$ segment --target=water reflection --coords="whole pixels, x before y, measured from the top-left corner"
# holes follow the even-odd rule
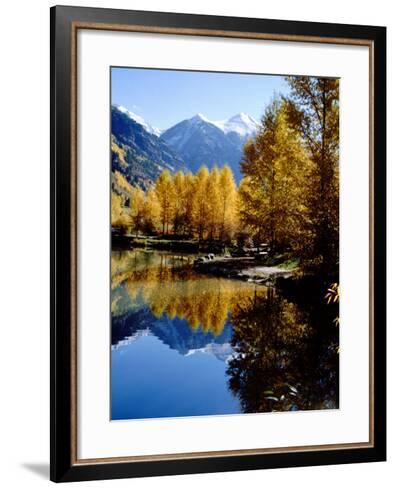
[[[324,313],[320,314],[321,320],[316,324],[313,312],[303,311],[294,303],[288,301],[271,288],[266,295],[240,303],[233,314],[232,321],[234,332],[231,344],[235,352],[229,364],[228,371],[230,388],[239,397],[243,412],[259,412],[338,408],[338,353],[332,342],[337,340],[338,331],[331,323],[323,321]]]
[[[333,408],[338,407],[338,330],[332,322],[332,315],[318,303],[302,303],[277,290],[239,281],[199,275],[192,268],[193,256],[140,251],[125,251],[112,253],[112,419],[143,418]]]
[[[164,315],[171,319],[179,319],[186,320],[193,332],[201,329],[205,332],[210,332],[216,336],[221,334],[230,314],[241,301],[254,295],[264,295],[268,289],[234,280],[211,277],[205,277],[194,272],[191,265],[193,259],[188,256],[178,256],[138,251],[127,253],[116,253],[112,259],[112,283],[113,287],[112,300],[112,316],[116,317],[123,314],[127,310],[138,307],[143,303],[148,305],[153,315],[158,318]],[[129,300],[125,302],[125,293]]]

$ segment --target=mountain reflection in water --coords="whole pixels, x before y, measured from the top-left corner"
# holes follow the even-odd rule
[[[338,332],[326,307],[313,303],[301,305],[274,289],[240,281],[197,274],[192,268],[193,256],[144,251],[124,251],[112,253],[112,294],[111,419],[128,419],[333,408],[338,408]]]

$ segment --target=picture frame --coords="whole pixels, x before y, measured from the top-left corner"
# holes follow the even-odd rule
[[[386,29],[382,27],[197,15],[155,12],[56,6],[51,8],[51,311],[51,480],[57,482],[257,469],[382,461],[386,458]],[[368,389],[368,440],[364,442],[344,442],[325,444],[221,450],[156,454],[153,447],[152,454],[80,459],[78,451],[79,424],[77,398],[81,393],[78,374],[79,332],[84,326],[78,317],[79,261],[77,254],[80,229],[77,216],[84,188],[80,187],[78,149],[80,142],[78,106],[81,101],[78,92],[79,49],[78,33],[82,31],[132,33],[179,37],[197,36],[209,40],[224,39],[231,43],[238,38],[263,42],[274,41],[287,44],[358,46],[366,47],[369,51],[368,94],[369,128],[369,176],[369,234],[366,239],[369,250],[369,277],[368,308],[369,312]]]

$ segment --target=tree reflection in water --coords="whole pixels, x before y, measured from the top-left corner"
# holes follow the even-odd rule
[[[338,310],[325,304],[323,291],[304,293],[285,293],[278,289],[250,284],[245,282],[196,274],[191,265],[192,259],[187,256],[174,256],[156,252],[127,251],[112,254],[112,304],[113,332],[115,339],[124,327],[133,334],[144,327],[149,327],[154,334],[161,332],[161,339],[173,349],[184,350],[179,344],[193,344],[194,340],[176,338],[180,334],[190,334],[192,338],[204,333],[207,338],[199,337],[202,348],[209,341],[226,340],[233,348],[225,372],[225,379],[231,392],[238,398],[243,412],[250,413],[277,411],[338,408],[338,327],[332,322]],[[159,325],[157,319],[165,315],[169,320],[167,327],[174,328],[164,336],[163,323]],[[149,315],[141,316],[138,311],[150,310]],[[226,324],[231,334],[222,334]],[[182,323],[186,323],[185,328],[181,333]]]
[[[205,332],[210,332],[216,336],[221,334],[227,321],[237,305],[246,298],[254,295],[256,289],[253,285],[238,281],[201,275],[194,272],[187,257],[183,260],[179,257],[164,254],[156,255],[159,260],[155,260],[151,253],[145,253],[140,252],[135,263],[133,253],[127,254],[123,252],[121,258],[113,254],[112,263],[112,315],[115,317],[125,312],[125,308],[131,308],[135,303],[143,302],[149,306],[154,317],[158,318],[165,315],[171,319],[176,318],[186,320],[193,332],[200,328]],[[127,292],[129,300],[123,307],[117,292],[122,284]],[[266,288],[262,287],[260,293],[266,293]],[[147,259],[146,264],[141,263],[143,259]]]
[[[273,289],[269,289],[267,294],[246,299],[237,306],[232,315],[234,333],[231,343],[235,353],[229,364],[227,372],[229,376],[229,387],[240,400],[243,411],[247,413],[293,410],[305,410],[338,408],[338,352],[335,346],[338,342],[338,330],[332,322],[331,316],[325,308],[317,303],[308,305],[304,311],[294,303],[287,300]]]

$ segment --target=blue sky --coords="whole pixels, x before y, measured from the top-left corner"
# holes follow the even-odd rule
[[[287,93],[287,86],[283,76],[223,73],[129,68],[111,68],[112,96],[111,103],[123,105],[131,111],[141,116],[150,124],[161,129],[166,129],[183,120],[189,118],[200,112],[211,120],[222,120],[244,111],[259,121],[266,106],[276,93]]]

